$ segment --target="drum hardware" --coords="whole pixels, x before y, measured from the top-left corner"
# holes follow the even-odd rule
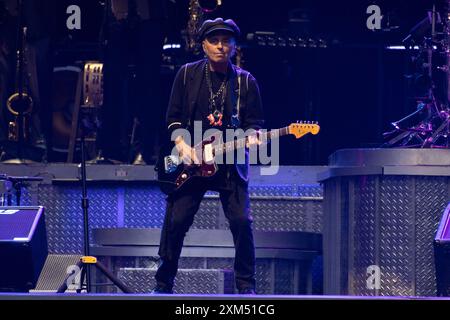
[[[200,54],[201,50],[201,46],[197,38],[198,32],[202,24],[205,20],[205,15],[209,14],[217,10],[222,4],[222,0],[190,0],[189,5],[189,17],[187,27],[185,31],[186,50],[191,52],[195,55]]]
[[[16,201],[16,206],[21,206],[21,199],[22,189],[30,185],[29,182],[37,182],[44,181],[42,177],[13,176],[9,176],[4,174],[0,174],[0,206],[12,206],[12,194],[13,190],[15,191]]]
[[[450,1],[447,1],[446,15],[441,15],[434,6],[425,19],[420,21],[403,40],[405,47],[416,47],[420,50],[409,50],[411,57],[411,61],[415,61],[417,65],[414,79],[428,79],[425,83],[428,96],[417,101],[417,110],[398,121],[390,123],[395,130],[383,134],[389,140],[381,147],[436,148],[450,148],[450,59],[449,55],[450,49]],[[436,81],[440,75],[436,73],[446,73],[446,84]],[[441,17],[446,17],[445,22]]]

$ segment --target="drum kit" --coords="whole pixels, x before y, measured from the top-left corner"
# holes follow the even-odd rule
[[[386,141],[382,147],[419,148],[450,148],[450,0],[442,15],[434,8],[428,13],[427,17],[418,23],[403,41],[411,54],[411,61],[416,61],[416,79],[427,79],[421,83],[426,85],[424,97],[417,98],[417,110],[397,121],[391,123],[393,130],[384,134]]]
[[[4,174],[0,174],[0,206],[4,207],[5,206],[12,206],[13,191],[15,192],[16,204],[17,207],[21,205],[21,197],[23,188],[29,186],[29,182],[39,182],[44,179],[41,177],[29,177],[25,176],[21,177],[9,176]]]

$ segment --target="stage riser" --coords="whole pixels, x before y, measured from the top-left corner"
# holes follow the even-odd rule
[[[104,228],[161,228],[165,211],[165,196],[155,184],[153,169],[133,166],[88,166],[89,227],[91,231],[91,244],[93,244],[92,230]],[[255,231],[300,231],[318,234],[322,233],[323,188],[316,180],[316,173],[324,167],[282,167],[279,174],[275,176],[259,176],[259,168],[252,167],[252,175],[253,179],[250,185],[251,210],[254,220],[253,227]],[[76,165],[50,164],[51,165],[38,164],[31,166],[14,166],[0,165],[3,172],[12,175],[42,176],[45,180],[41,183],[34,183],[24,189],[22,196],[22,205],[41,205],[45,207],[49,250],[51,255],[67,255],[76,256],[83,253],[83,215],[81,205],[81,186],[78,181],[79,169]],[[279,259],[258,259],[257,268],[258,293],[265,294],[322,293],[322,266],[321,262],[315,264],[312,271],[316,280],[311,280],[311,260],[303,261],[295,261]],[[196,216],[192,229],[228,230],[228,225],[217,193],[210,192],[206,195]],[[227,270],[233,270],[234,259],[230,258],[205,258],[181,257],[180,269]],[[151,260],[158,258],[155,251],[155,257],[100,257],[115,274],[119,274],[120,268],[148,268],[153,266]],[[56,281],[44,275],[37,290],[56,290],[55,283],[60,282],[60,275]],[[52,270],[60,264],[58,275],[64,273],[68,266],[52,258],[47,262],[47,269]],[[115,290],[114,287],[102,287],[95,290]],[[207,288],[198,288],[204,293],[208,293]],[[220,284],[215,283],[216,288],[220,288]]]
[[[257,259],[256,266],[256,273],[257,293],[262,294],[278,294],[282,295],[299,294],[322,294],[322,267],[318,259],[311,267],[311,261],[292,261],[280,259]],[[233,273],[234,260],[230,258],[185,258],[180,258],[179,270],[174,289],[177,293],[185,294],[202,293],[200,294],[235,293],[228,291],[235,288]],[[155,286],[154,272],[157,264],[154,258],[136,257],[110,257],[102,259],[103,263],[107,264],[118,276],[125,283],[138,293],[149,293]],[[97,286],[96,293],[118,293],[116,286],[110,286]],[[107,279],[96,271],[95,277],[96,283],[108,283]],[[312,268],[316,272],[311,272]]]
[[[177,280],[173,289],[175,294],[234,294],[234,275],[232,271],[228,270],[205,269],[201,270],[197,269],[179,269],[177,275]],[[156,287],[156,281],[154,277],[156,273],[156,269],[121,269],[118,273],[118,278],[125,283],[135,293],[142,293],[140,294],[150,293],[152,289]]]
[[[450,177],[392,176],[374,176],[340,177],[327,180],[325,184],[326,212],[324,231],[325,279],[325,294],[334,294],[401,296],[436,296],[436,285],[433,246],[433,242],[442,214],[450,199]],[[367,282],[368,276],[367,267],[374,265],[381,267],[380,290],[368,289]]]
[[[161,228],[165,210],[165,197],[156,186],[150,184],[146,185],[120,182],[113,183],[97,184],[89,186],[88,195],[90,203],[89,210],[89,217],[90,229],[101,228],[128,227],[133,228]],[[251,198],[251,211],[254,218],[254,230],[259,231],[300,231],[322,233],[322,189],[320,185],[305,185],[295,186],[275,185],[273,186],[250,186]],[[45,207],[49,248],[49,252],[55,254],[73,254],[82,253],[83,247],[83,216],[80,204],[80,187],[72,183],[42,184],[26,189],[23,196],[23,204],[30,205],[36,202]],[[223,213],[218,194],[208,192],[195,218],[193,228],[200,229],[228,229],[228,223]]]
[[[322,294],[322,260],[319,255],[313,262],[309,261],[292,261],[280,259],[257,259],[256,266],[256,273],[257,293],[262,294],[278,294],[282,295],[301,294],[312,294],[317,295]],[[230,258],[197,258],[181,257],[179,267],[180,269],[177,276],[174,291],[180,294],[235,294],[235,286],[233,268],[234,260]],[[135,293],[148,293],[156,286],[154,276],[157,265],[157,257],[101,257],[100,260],[122,281]],[[63,282],[68,272],[72,271],[79,259],[80,255],[49,255],[39,279],[37,286],[32,292],[55,292]],[[103,274],[93,268],[93,293],[121,293]],[[70,287],[69,291],[73,292],[75,288]]]

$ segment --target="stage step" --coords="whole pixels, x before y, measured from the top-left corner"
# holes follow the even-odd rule
[[[174,293],[181,294],[234,294],[234,271],[223,269],[179,269],[174,286]],[[139,268],[121,268],[118,272],[118,278],[122,281],[135,293],[149,293],[155,287],[156,283],[154,277],[157,269]]]

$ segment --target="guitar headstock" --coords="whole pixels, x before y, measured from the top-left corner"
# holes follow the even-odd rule
[[[293,123],[288,127],[289,129],[289,134],[292,134],[298,139],[309,133],[316,135],[320,132],[320,127],[317,122],[313,122],[309,121],[310,122],[303,122]]]

